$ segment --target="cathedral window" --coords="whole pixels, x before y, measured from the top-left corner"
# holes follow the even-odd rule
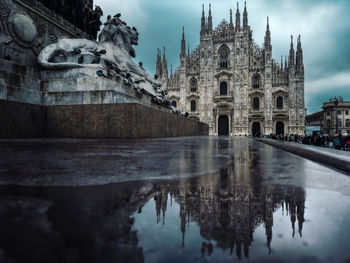
[[[227,83],[228,82],[224,81],[220,83],[220,95],[227,95]]]
[[[330,120],[328,118],[327,123],[327,127],[330,127]]]
[[[196,92],[197,90],[197,80],[194,78],[192,78],[190,82],[190,91],[192,92]]]
[[[338,121],[338,127],[342,127],[342,122],[339,118]]]
[[[255,97],[253,100],[253,109],[258,110],[260,107],[260,101],[258,97]]]
[[[252,87],[255,89],[259,89],[261,86],[261,79],[260,75],[256,73],[256,74],[253,75],[252,80]]]
[[[277,96],[277,108],[281,109],[282,107],[283,109],[283,99],[280,95],[278,98]]]
[[[191,111],[196,111],[196,102],[197,101],[193,100],[191,102]]]
[[[350,127],[350,119],[346,119],[346,127]]]
[[[171,105],[176,108],[177,106],[177,102],[176,101],[172,101]]]
[[[219,50],[219,57],[220,59],[219,64],[220,68],[227,68],[229,63],[228,64],[229,60],[229,52],[230,54],[229,48],[225,45],[223,45]]]

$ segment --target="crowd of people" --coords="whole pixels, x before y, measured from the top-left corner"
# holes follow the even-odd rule
[[[277,135],[273,134],[262,137],[283,141],[292,142],[323,147],[332,148],[340,150],[350,151],[350,136],[348,135],[344,136],[340,134],[335,136],[331,136],[327,134],[326,134],[316,133],[318,134],[308,135],[303,135],[305,136],[291,134],[281,135]]]

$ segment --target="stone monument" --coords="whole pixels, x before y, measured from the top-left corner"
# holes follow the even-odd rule
[[[17,137],[156,137],[207,134],[207,125],[195,121],[186,119],[165,98],[166,93],[161,89],[161,83],[144,70],[141,63],[137,64],[131,59],[136,55],[132,46],[138,44],[138,33],[136,28],[128,26],[121,18],[120,14],[108,17],[96,42],[95,40],[101,24],[100,18],[103,13],[99,7],[92,8],[93,4],[90,0],[65,1],[61,0],[48,1],[44,0],[0,0],[0,116],[2,121],[0,125],[0,138]]]

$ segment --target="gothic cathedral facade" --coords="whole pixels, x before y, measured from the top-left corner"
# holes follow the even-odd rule
[[[243,22],[241,27],[240,11],[237,3],[236,21],[233,25],[232,10],[230,10],[230,22],[223,20],[213,31],[211,8],[209,4],[209,13],[206,19],[203,5],[201,22],[200,43],[191,53],[188,48],[187,55],[184,29],[182,35],[180,59],[180,66],[168,76],[167,62],[164,49],[163,60],[159,48],[157,53],[156,72],[157,76],[161,79],[168,98],[174,106],[184,113],[188,112],[190,118],[196,118],[205,123],[209,124],[209,131],[211,135],[247,135],[258,136],[262,134],[304,134],[305,122],[304,79],[304,69],[300,35],[297,40],[297,51],[294,51],[292,35],[288,58],[283,63],[283,56],[280,64],[273,59],[272,54],[271,36],[268,17],[263,49],[259,47],[252,38],[252,31],[248,23],[248,13],[245,5],[243,16]]]

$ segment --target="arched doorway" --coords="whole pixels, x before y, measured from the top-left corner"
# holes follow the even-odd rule
[[[279,120],[276,124],[276,135],[282,135],[280,134],[284,135],[284,123],[280,121]]]
[[[261,135],[261,131],[260,122],[254,122],[252,126],[252,135],[255,137],[257,137]]]
[[[228,116],[224,115],[220,115],[218,121],[218,135],[229,135],[229,121]]]

